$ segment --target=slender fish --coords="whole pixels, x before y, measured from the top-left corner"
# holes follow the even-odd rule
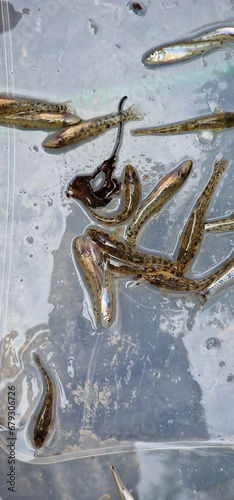
[[[182,134],[190,132],[195,132],[203,130],[213,130],[217,131],[234,127],[234,112],[228,112],[224,111],[221,107],[216,104],[214,112],[210,114],[201,116],[193,119],[166,125],[147,128],[140,128],[131,130],[131,134],[136,135],[148,135],[173,134]]]
[[[114,317],[115,311],[115,302],[113,285],[111,275],[110,269],[109,262],[107,255],[102,255],[103,262],[101,266],[102,271],[101,288],[102,286],[100,301],[101,299],[101,322],[103,327],[106,328],[110,327]]]
[[[197,292],[202,289],[203,289],[207,281],[190,279],[171,272],[162,268],[161,271],[159,270],[152,272],[139,274],[139,278],[142,278],[149,283],[162,289],[169,290],[175,292]]]
[[[40,112],[48,112],[50,111],[55,113],[66,114],[72,113],[73,111],[71,103],[56,103],[35,99],[30,98],[9,96],[5,94],[0,94],[0,113],[13,114],[26,111],[33,112],[33,111]]]
[[[94,252],[94,243],[85,242],[81,237],[76,237],[74,243],[74,251],[76,259],[81,270],[83,274],[91,294],[91,298],[93,307],[94,316],[96,323],[101,323],[101,305],[100,300],[102,292],[102,285],[98,273],[98,263],[99,262],[95,261],[93,250]]]
[[[207,40],[218,39],[227,40],[232,41],[234,38],[234,27],[232,26],[229,26],[225,27],[221,27],[216,29],[212,29],[212,30],[207,32],[204,34],[199,36],[199,39]]]
[[[54,392],[54,388],[52,380],[50,376],[44,367],[39,357],[38,353],[33,353],[34,360],[38,366],[43,377],[45,384],[45,394],[41,408],[37,416],[34,420],[34,443],[37,448],[41,448],[44,444],[48,436],[48,434],[54,422],[54,398],[55,400]]]
[[[146,65],[152,66],[175,63],[194,58],[194,57],[205,54],[215,49],[221,48],[230,41],[232,41],[234,28],[230,27],[218,29],[191,39],[180,40],[167,44],[163,46],[159,46],[145,53],[142,58],[142,62]]]
[[[184,274],[188,268],[193,258],[197,252],[200,246],[203,234],[204,222],[204,218],[212,196],[221,177],[227,168],[229,162],[223,158],[221,158],[215,162],[214,169],[211,177],[205,188],[203,190],[194,207],[180,239],[179,249],[177,259],[177,268],[179,274]]]
[[[51,137],[44,142],[44,148],[59,148],[67,146],[78,142],[91,137],[95,137],[100,135],[110,128],[117,126],[121,121],[125,122],[135,120],[141,120],[142,117],[137,110],[134,105],[124,111],[120,114],[111,114],[104,116],[84,121],[77,125],[68,128],[63,131],[59,134]]]
[[[132,216],[136,210],[139,203],[141,191],[140,186],[140,180],[137,172],[131,165],[127,165],[124,170],[124,178],[122,190],[123,190],[123,198],[124,198],[122,210],[118,213],[111,217],[105,216],[97,212],[91,208],[89,208],[89,212],[91,213],[94,218],[103,224],[108,225],[115,225],[122,224]]]
[[[206,300],[213,296],[222,291],[227,287],[234,284],[234,261],[233,257],[225,262],[218,270],[209,277],[209,281],[210,281],[203,291],[202,296]]]
[[[134,500],[134,498],[127,488],[124,485],[117,471],[114,466],[111,466],[111,469],[112,473],[117,489],[119,496],[121,500]]]
[[[159,212],[164,205],[175,193],[182,185],[187,178],[192,168],[192,160],[188,160],[183,162],[175,169],[163,178],[143,202],[137,211],[128,228],[126,234],[126,240],[134,245],[140,230],[144,223],[154,214]]]
[[[70,126],[73,126],[81,122],[81,118],[75,115],[71,114],[62,114],[57,112],[51,111],[29,111],[25,112],[13,113],[10,114],[0,113],[0,125],[13,125],[20,128],[27,129],[58,129]]]
[[[110,234],[105,232],[100,229],[92,228],[92,227],[87,230],[89,238],[100,248],[101,251],[105,253],[115,261],[125,265],[135,273],[136,269],[145,271],[146,272],[152,272],[155,270],[159,270],[163,268],[172,272],[176,273],[177,269],[175,264],[167,258],[157,255],[139,251],[133,245],[123,241],[120,241]]]
[[[204,230],[207,232],[220,232],[233,231],[234,229],[234,213],[233,213],[228,216],[224,218],[216,219],[211,220],[204,223]]]

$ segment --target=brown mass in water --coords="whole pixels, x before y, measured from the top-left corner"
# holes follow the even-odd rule
[[[107,205],[112,199],[112,194],[118,194],[122,184],[115,178],[111,178],[114,170],[117,154],[121,142],[122,134],[122,121],[120,121],[116,143],[112,155],[106,160],[90,175],[82,175],[76,176],[68,187],[67,191],[67,195],[72,197],[84,203],[84,205],[92,208],[103,207]],[[99,174],[104,174],[104,179],[100,188],[95,188],[93,185]],[[125,95],[120,101],[118,109],[120,116],[122,111],[122,105],[127,98]]]

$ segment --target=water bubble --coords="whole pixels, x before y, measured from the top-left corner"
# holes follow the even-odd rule
[[[201,149],[205,151],[208,151],[213,149],[219,144],[220,140],[220,135],[217,134],[210,130],[205,130],[200,132],[194,136],[194,141],[196,145],[197,146]]]
[[[31,236],[28,236],[26,239],[27,243],[32,244],[33,244],[34,240],[35,239]]]
[[[206,344],[206,348],[209,350],[213,349],[220,348],[221,344],[220,340],[218,338],[212,337],[208,339],[207,338]]]

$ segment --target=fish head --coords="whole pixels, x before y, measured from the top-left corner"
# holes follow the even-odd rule
[[[164,62],[165,58],[165,53],[163,49],[162,50],[158,49],[159,50],[154,50],[150,52],[143,56],[143,61],[145,64],[152,65]]]

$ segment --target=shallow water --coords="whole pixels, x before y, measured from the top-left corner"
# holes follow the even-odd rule
[[[163,294],[151,285],[137,285],[129,278],[116,280],[117,318],[111,329],[95,328],[90,305],[72,255],[72,238],[83,233],[92,221],[83,207],[65,196],[66,186],[76,174],[91,172],[111,154],[117,129],[79,147],[53,154],[46,153],[41,145],[47,134],[43,131],[23,131],[1,126],[0,131],[2,182],[0,186],[1,230],[0,248],[1,270],[1,447],[1,464],[8,471],[6,448],[7,438],[7,387],[14,385],[16,389],[18,498],[24,498],[35,480],[47,499],[53,494],[58,498],[99,498],[105,494],[117,498],[108,464],[115,463],[124,481],[137,498],[188,498],[192,491],[194,474],[186,471],[186,462],[191,467],[207,455],[220,473],[220,490],[212,478],[211,469],[199,474],[194,486],[201,498],[232,498],[229,478],[231,463],[228,450],[209,451],[208,446],[233,446],[233,288],[228,288],[204,307],[194,295]],[[85,119],[116,111],[120,97],[128,95],[128,105],[136,104],[144,114],[144,122],[124,124],[124,135],[115,173],[120,176],[124,166],[131,162],[141,177],[143,196],[148,195],[160,178],[188,157],[194,161],[193,171],[181,189],[168,203],[159,215],[146,224],[138,241],[141,248],[175,258],[179,237],[192,207],[210,177],[215,159],[220,153],[232,161],[233,155],[232,130],[214,136],[190,135],[167,137],[132,137],[129,132],[132,128],[173,122],[208,113],[211,100],[215,100],[226,110],[234,110],[232,87],[234,69],[232,45],[181,65],[148,70],[141,63],[142,54],[151,47],[188,36],[211,25],[234,25],[234,3],[225,0],[212,6],[201,1],[155,2],[144,0],[145,16],[138,16],[121,0],[106,2],[99,0],[84,4],[70,0],[64,9],[62,0],[53,0],[45,6],[35,0],[28,16],[23,16],[12,32],[9,25],[0,36],[0,66],[1,72],[0,91],[55,101],[73,101],[78,115]],[[44,448],[36,451],[32,442],[33,420],[42,390],[42,381],[32,361],[32,350],[38,350],[52,371],[56,386],[56,429]],[[206,234],[196,260],[191,268],[191,275],[198,277],[228,257],[232,253],[234,236],[227,234]],[[208,218],[224,217],[233,208],[233,164],[231,164],[209,209]],[[66,494],[59,474],[65,466],[68,478]],[[0,495],[7,499],[6,476],[1,480]],[[21,12],[27,5],[13,0],[12,5]],[[202,443],[207,450],[193,452],[189,448]],[[158,470],[154,484],[151,479],[150,469]],[[182,459],[178,450],[181,446],[186,448]],[[96,491],[84,474],[90,474]],[[221,465],[227,472],[226,479],[222,476]],[[78,484],[84,488],[77,497]],[[168,449],[160,456],[159,447]],[[198,484],[203,477],[203,488]],[[66,462],[78,458],[83,460]]]

